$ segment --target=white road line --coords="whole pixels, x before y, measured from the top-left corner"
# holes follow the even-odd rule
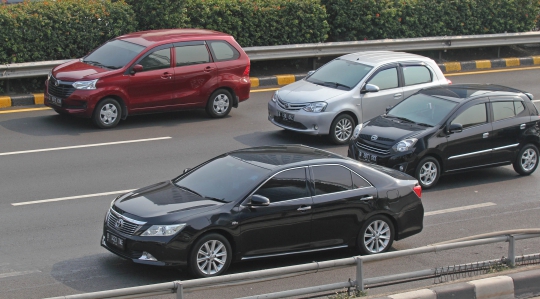
[[[466,210],[474,209],[496,205],[497,204],[491,202],[487,202],[487,203],[478,204],[459,207],[446,209],[433,211],[424,213],[424,216],[428,216],[455,212]]]
[[[534,100],[531,102],[540,102],[540,100]]]
[[[74,146],[60,147],[52,148],[38,149],[34,150],[20,151],[8,152],[0,153],[0,156],[15,155],[20,154],[40,152],[53,151],[69,149],[83,148],[90,147],[94,147],[110,145],[122,144],[142,142],[170,139],[173,137],[159,137],[157,138],[151,138],[145,139],[131,140],[112,142],[104,143],[90,144]]]
[[[102,196],[111,195],[130,192],[134,190],[135,189],[130,189],[132,190],[126,190],[107,192],[102,193],[90,194],[75,196],[66,197],[49,199],[32,201],[24,202],[13,203],[10,205],[14,206],[18,206],[35,204],[51,202],[62,201],[68,200],[75,199],[85,198]]]
[[[35,273],[41,273],[41,271],[39,270],[32,270],[28,271],[14,272],[4,273],[0,273],[0,278],[5,278],[9,277],[20,276]]]

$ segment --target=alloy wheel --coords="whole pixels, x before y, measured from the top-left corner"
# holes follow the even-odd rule
[[[353,126],[351,122],[348,118],[342,118],[337,122],[335,130],[335,134],[336,138],[340,141],[345,141],[349,139],[351,135],[353,130]]]
[[[524,151],[521,157],[521,164],[522,168],[526,171],[531,171],[535,166],[537,162],[537,157],[536,153],[532,148],[528,148],[528,149]]]
[[[422,184],[426,186],[428,186],[432,184],[436,178],[438,173],[438,171],[437,167],[434,162],[429,161],[422,165],[420,172],[419,178]]]
[[[197,264],[198,268],[203,274],[208,275],[213,275],[221,271],[225,265],[227,261],[227,250],[224,244],[218,240],[209,240],[202,245],[199,249],[197,256]]]
[[[226,112],[228,110],[230,102],[228,96],[224,94],[219,94],[214,98],[213,103],[213,107],[214,111],[218,114],[222,114]]]
[[[364,233],[364,244],[367,250],[371,253],[379,253],[383,251],[387,248],[390,241],[391,235],[391,231],[389,225],[385,221],[381,220],[376,220],[369,224]]]
[[[118,110],[116,106],[110,103],[104,105],[103,106],[100,111],[100,119],[103,124],[108,125],[112,124],[117,119],[118,115]]]

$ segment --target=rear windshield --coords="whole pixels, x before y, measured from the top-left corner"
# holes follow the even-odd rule
[[[123,67],[137,56],[141,52],[146,48],[140,45],[135,44],[120,40],[113,40],[102,45],[87,56],[83,58],[83,62],[100,67],[112,69],[118,69]]]
[[[359,63],[341,59],[335,59],[324,65],[307,78],[306,81],[316,84],[322,85],[339,89],[344,89],[349,90],[354,87],[368,74],[372,67]]]

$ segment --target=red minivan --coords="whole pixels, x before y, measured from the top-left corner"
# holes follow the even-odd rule
[[[228,115],[232,107],[238,107],[239,103],[249,98],[251,84],[249,79],[250,63],[249,58],[232,36],[221,32],[199,29],[167,29],[132,33],[112,39],[82,58],[68,62],[54,68],[46,79],[45,105],[54,109],[56,113],[91,118],[99,128],[112,128],[129,115],[187,109],[205,108],[210,117],[220,118]]]

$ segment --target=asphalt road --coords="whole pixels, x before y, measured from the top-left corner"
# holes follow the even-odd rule
[[[111,201],[117,194],[83,197],[87,195],[128,190],[173,178],[187,168],[227,151],[259,145],[300,143],[346,155],[346,147],[329,145],[325,138],[312,137],[283,131],[268,122],[266,105],[273,91],[253,91],[250,99],[224,119],[209,119],[203,111],[196,111],[131,117],[112,130],[96,130],[89,121],[62,117],[50,110],[10,113],[0,109],[0,298],[39,298],[135,286],[189,278],[186,273],[176,270],[137,265],[119,258],[99,246],[103,219]],[[422,199],[426,212],[443,212],[425,217],[423,233],[393,244],[396,251],[467,236],[501,230],[524,228],[540,228],[540,202],[539,171],[528,177],[519,177],[510,166],[443,177],[433,190],[425,191]],[[497,258],[507,254],[506,243],[384,261],[368,264],[364,274],[370,277]],[[354,277],[354,268],[330,271],[235,287],[213,289],[187,294],[187,298],[232,298],[348,280]],[[531,92],[540,100],[540,68],[528,70],[448,76],[455,83],[493,83],[506,85]],[[234,273],[353,256],[354,252],[342,250],[331,252],[245,262],[233,265],[228,273]],[[534,239],[517,243],[517,254],[540,253],[540,240]],[[370,290],[369,294],[399,290],[406,286],[394,286]],[[430,285],[432,281],[412,283],[406,287]],[[443,211],[452,208],[463,208],[453,212]],[[481,205],[473,209],[469,205]],[[116,143],[136,140],[130,143]]]

